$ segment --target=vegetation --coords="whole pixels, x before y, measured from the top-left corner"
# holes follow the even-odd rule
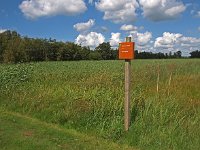
[[[196,50],[197,51],[194,51],[190,53],[192,59],[193,58],[200,58],[200,51]]]
[[[199,90],[200,86],[200,59],[178,59],[164,60],[136,60],[132,61],[132,81],[131,85],[132,89],[131,104],[131,125],[129,133],[125,133],[123,129],[123,116],[124,84],[124,61],[89,61],[47,62],[20,64],[0,64],[0,107],[7,112],[16,112],[31,117],[36,118],[42,121],[55,124],[67,130],[74,129],[85,134],[89,135],[102,137],[111,140],[120,144],[124,144],[141,149],[187,149],[196,150],[200,149],[200,98]],[[59,136],[64,137],[59,131]],[[2,124],[1,126],[0,135],[2,132]]]
[[[83,60],[113,60],[118,59],[118,49],[112,49],[109,43],[103,43],[98,46],[93,50],[88,47],[84,47],[71,42],[57,42],[56,40],[48,39],[36,39],[20,36],[16,31],[7,31],[0,34],[0,62],[9,63],[27,62],[50,61]],[[141,52],[135,51],[135,58],[144,59],[148,59],[177,58],[181,58],[181,51],[178,51],[173,54],[171,52],[168,54],[161,53]],[[200,52],[196,51],[191,53],[191,58],[199,58],[199,53]]]
[[[0,118],[1,127],[0,125],[0,142],[1,150],[24,150],[22,149],[28,150],[43,149],[73,150],[88,149],[86,150],[103,149],[108,149],[113,150],[124,149],[131,150],[131,147],[124,145],[118,145],[112,142],[108,141],[98,138],[79,133],[74,130],[69,130],[62,127],[58,125],[45,123],[35,119],[15,113],[2,110],[0,110],[1,113]]]

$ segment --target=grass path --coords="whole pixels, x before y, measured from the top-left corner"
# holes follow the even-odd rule
[[[101,149],[109,149],[113,150],[122,149],[134,149],[125,145],[119,145],[110,141],[94,137],[79,133],[74,130],[69,130],[57,125],[51,124],[45,123],[47,122],[42,122],[36,119],[16,113],[2,110],[0,108],[0,144],[1,150],[9,150],[13,149],[18,150],[33,150],[38,149],[43,150],[48,149],[46,150],[68,149],[66,150],[74,149],[72,150],[81,149],[85,149],[89,150],[90,149],[94,150]]]

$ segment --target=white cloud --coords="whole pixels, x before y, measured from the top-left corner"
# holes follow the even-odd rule
[[[159,21],[173,19],[177,18],[181,13],[185,11],[186,7],[182,2],[181,0],[139,0],[140,5],[142,6],[143,12],[143,16],[148,19],[154,21]]]
[[[112,47],[117,47],[121,41],[120,39],[121,33],[111,33],[110,44]]]
[[[68,16],[75,15],[85,12],[87,8],[85,3],[84,0],[46,0],[24,0],[19,6],[19,7],[26,17],[31,19],[35,19],[39,17],[46,16],[65,15],[70,15]]]
[[[191,47],[189,48],[194,47],[198,47],[199,50],[200,46],[200,38],[188,37],[184,37],[184,36],[180,38],[179,44],[185,44],[186,46],[187,47]]]
[[[89,0],[88,2],[89,4],[93,4],[93,0]]]
[[[0,29],[0,34],[5,32],[6,31],[8,30],[6,29]]]
[[[152,40],[151,41],[152,37],[152,33],[150,32],[140,33],[137,31],[131,31],[129,36],[132,37],[132,41],[136,42],[135,43],[136,50],[141,51],[151,51],[152,47],[153,47]]]
[[[108,20],[110,20],[116,23],[132,22],[136,20],[136,10],[139,6],[139,5],[136,0],[100,0],[97,2],[95,2],[95,5],[97,9],[105,13],[103,19]]]
[[[140,46],[144,46],[148,44],[150,41],[152,37],[152,33],[150,32],[147,32],[143,33],[137,33],[137,41]]]
[[[130,35],[129,35],[135,43],[136,47],[136,50],[140,51],[144,51],[155,52],[155,53],[160,52],[166,53],[180,51],[182,52],[183,56],[189,56],[189,53],[193,51],[198,50],[200,49],[200,38],[190,37],[184,36],[183,34],[177,33],[164,32],[162,36],[161,37],[157,37],[154,41],[154,39],[152,39],[152,33],[150,32],[140,33],[137,31],[130,31]]]
[[[174,33],[164,32],[162,37],[160,37],[156,38],[154,45],[155,48],[159,51],[163,51],[163,50],[167,51],[171,51],[174,52],[179,50],[183,52],[184,55],[189,55],[190,52],[195,50],[200,49],[200,38],[190,37],[186,37],[179,33]]]
[[[88,46],[92,48],[98,47],[97,46],[105,41],[105,38],[101,33],[91,32],[85,35],[81,34],[75,39],[75,43],[80,44],[83,46]]]
[[[96,20],[90,19],[88,22],[84,23],[78,23],[73,26],[76,30],[80,32],[89,30],[93,25],[94,27],[95,21]]]
[[[178,39],[183,36],[182,35],[182,34],[177,33],[177,34],[174,33],[164,32],[162,37],[160,37],[156,38],[154,46],[156,48],[174,48],[175,44],[178,43]]]
[[[152,37],[152,33],[150,32],[140,33],[136,31],[131,31],[129,36],[131,36],[133,40],[136,44],[138,46],[142,49],[145,49],[147,46],[148,48],[148,46],[151,42]]]
[[[132,25],[127,25],[125,24],[121,26],[120,30],[129,31],[137,30],[138,28],[137,27]]]

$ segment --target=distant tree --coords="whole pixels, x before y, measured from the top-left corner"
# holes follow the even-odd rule
[[[28,46],[27,44],[27,50],[29,55],[30,61],[44,61],[46,57],[45,55],[45,51],[46,49],[43,43],[43,40],[41,39],[30,39],[29,44]]]
[[[91,51],[89,47],[83,46],[85,47],[82,47],[79,51],[79,55],[81,56],[81,60],[88,60],[89,58],[90,51]]]
[[[88,58],[90,60],[101,60],[102,59],[101,54],[97,51],[90,51]]]
[[[27,61],[27,57],[26,53],[24,49],[24,41],[18,33],[14,31],[7,31],[3,34],[1,34],[1,49],[2,47],[1,54],[1,60],[4,62],[8,63],[15,62],[15,63],[20,62],[25,62]]]
[[[177,51],[177,55],[179,59],[180,58],[182,57],[182,52],[181,51]]]
[[[14,52],[15,62],[14,60],[15,63],[22,62],[27,62],[28,60],[28,56],[25,50],[25,41],[21,38],[20,38],[16,41],[15,42],[16,45],[14,46],[15,48]]]
[[[168,58],[169,57],[167,52],[166,54],[165,52],[165,58]]]
[[[140,58],[139,57],[138,52],[138,50],[135,50],[134,53],[135,60],[136,59]]]
[[[118,49],[112,49],[109,42],[105,42],[97,46],[94,51],[89,49],[91,48],[76,44],[72,42],[59,42],[54,39],[35,39],[26,37],[22,37],[15,31],[7,31],[0,34],[0,62],[11,63],[23,62],[38,61],[57,61],[68,60],[72,61],[77,60],[111,60],[118,59]],[[181,51],[177,51],[173,55],[171,51],[169,54],[165,53],[158,52],[160,53],[144,52],[139,52],[136,49],[135,54],[135,59],[152,59],[175,58],[181,58]],[[195,51],[190,53],[192,58],[199,58],[199,51]]]
[[[112,58],[112,51],[111,46],[109,42],[105,42],[101,44],[99,44],[99,46],[95,48],[95,52],[96,51],[101,55],[101,59],[106,60],[108,60]]]
[[[169,57],[167,58],[173,58],[171,50],[169,53]]]
[[[190,56],[191,54],[190,58],[200,58],[200,51],[197,50],[190,53]]]
[[[135,50],[135,58],[138,59],[159,59],[174,58],[181,58],[181,51],[178,51],[173,54],[172,53],[171,51],[168,56],[168,53],[164,53],[166,54],[160,52],[156,53],[148,52],[138,52],[138,50]]]
[[[67,60],[71,60],[72,58],[70,57],[72,57],[70,53],[66,44],[64,44],[61,48],[60,46],[59,52],[60,56],[60,60],[64,60],[63,61]]]
[[[113,60],[114,60],[118,59],[118,55],[119,53],[118,49],[114,49],[116,50],[112,49],[111,51],[111,55],[110,59]]]
[[[12,38],[11,31],[6,31],[0,34],[0,61],[3,62],[4,60],[4,56],[6,52],[4,51],[7,51],[8,47],[8,45],[9,45]],[[14,54],[9,54],[12,55]]]
[[[61,47],[60,52],[61,56],[61,60],[82,60],[82,54],[83,50],[81,46],[71,42],[68,42],[66,43]]]
[[[64,43],[62,42],[56,42],[55,40],[51,40],[47,43],[46,43],[48,47],[47,49],[47,53],[46,60],[50,61],[54,61],[61,60],[61,53],[60,55],[61,50],[64,45]]]
[[[182,52],[180,51],[176,51],[178,52],[174,52],[174,58],[181,58]]]

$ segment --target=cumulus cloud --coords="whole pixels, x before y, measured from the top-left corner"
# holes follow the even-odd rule
[[[182,44],[182,46],[185,45],[183,46],[188,47],[192,48],[192,46],[195,50],[196,48],[199,49],[200,47],[200,38],[190,37],[184,37],[184,36],[179,39],[179,41],[180,39],[179,44]]]
[[[143,33],[137,33],[137,41],[140,46],[144,46],[148,44],[150,41],[152,37],[152,33],[150,32],[147,32]]]
[[[186,6],[183,4],[181,0],[139,0],[140,5],[142,6],[143,14],[144,17],[149,19],[150,20],[155,21],[159,21],[173,19],[177,18],[180,14],[186,10]]]
[[[110,44],[112,47],[118,47],[120,41],[121,42],[120,38],[121,34],[122,33],[111,33]]]
[[[131,22],[136,20],[136,10],[139,6],[138,2],[135,0],[100,0],[97,2],[95,2],[95,5],[97,9],[105,13],[103,19],[108,20],[110,20],[114,22],[114,23],[118,23]]]
[[[6,32],[8,30],[6,29],[0,29],[0,34]]]
[[[127,31],[131,31],[139,29],[137,27],[132,25],[127,25],[125,24],[121,26],[120,30]]]
[[[183,52],[183,54],[187,55],[192,51],[199,49],[200,49],[200,38],[191,37],[187,37],[179,33],[174,33],[164,32],[162,37],[160,37],[156,38],[154,45],[154,46],[157,50],[161,50],[170,51],[174,52],[179,50]]]
[[[95,20],[91,19],[87,22],[85,23],[78,23],[73,26],[78,32],[86,31],[90,29],[90,28],[94,26],[95,22]]]
[[[152,37],[152,33],[150,32],[140,33],[137,31],[131,31],[129,36],[132,37],[133,40],[136,44],[136,49],[140,51],[149,51],[152,46],[152,40],[151,42]]]
[[[63,15],[67,15],[71,16],[72,15],[76,15],[84,12],[87,8],[85,3],[84,0],[74,0],[76,1],[70,0],[25,0],[18,6],[27,18],[34,19],[44,16],[48,16]]]
[[[88,46],[92,48],[98,47],[97,46],[105,41],[105,38],[101,33],[91,32],[85,35],[81,34],[75,39],[75,43],[80,44],[83,46]]]
[[[89,0],[88,2],[89,4],[93,4],[93,0]]]
[[[156,38],[154,46],[156,48],[174,48],[175,44],[178,43],[180,37],[182,37],[182,34],[177,33],[177,34],[174,33],[164,32],[162,37],[160,37]]]
[[[200,38],[193,37],[189,37],[182,35],[184,34],[176,33],[164,32],[162,36],[154,39],[152,39],[153,37],[151,32],[148,32],[140,33],[137,31],[130,31],[130,35],[128,36],[132,37],[133,40],[136,44],[136,49],[139,51],[159,52],[169,53],[170,51],[173,52],[181,51],[184,57],[185,56],[189,56],[189,53],[193,51],[198,50],[200,49]]]

